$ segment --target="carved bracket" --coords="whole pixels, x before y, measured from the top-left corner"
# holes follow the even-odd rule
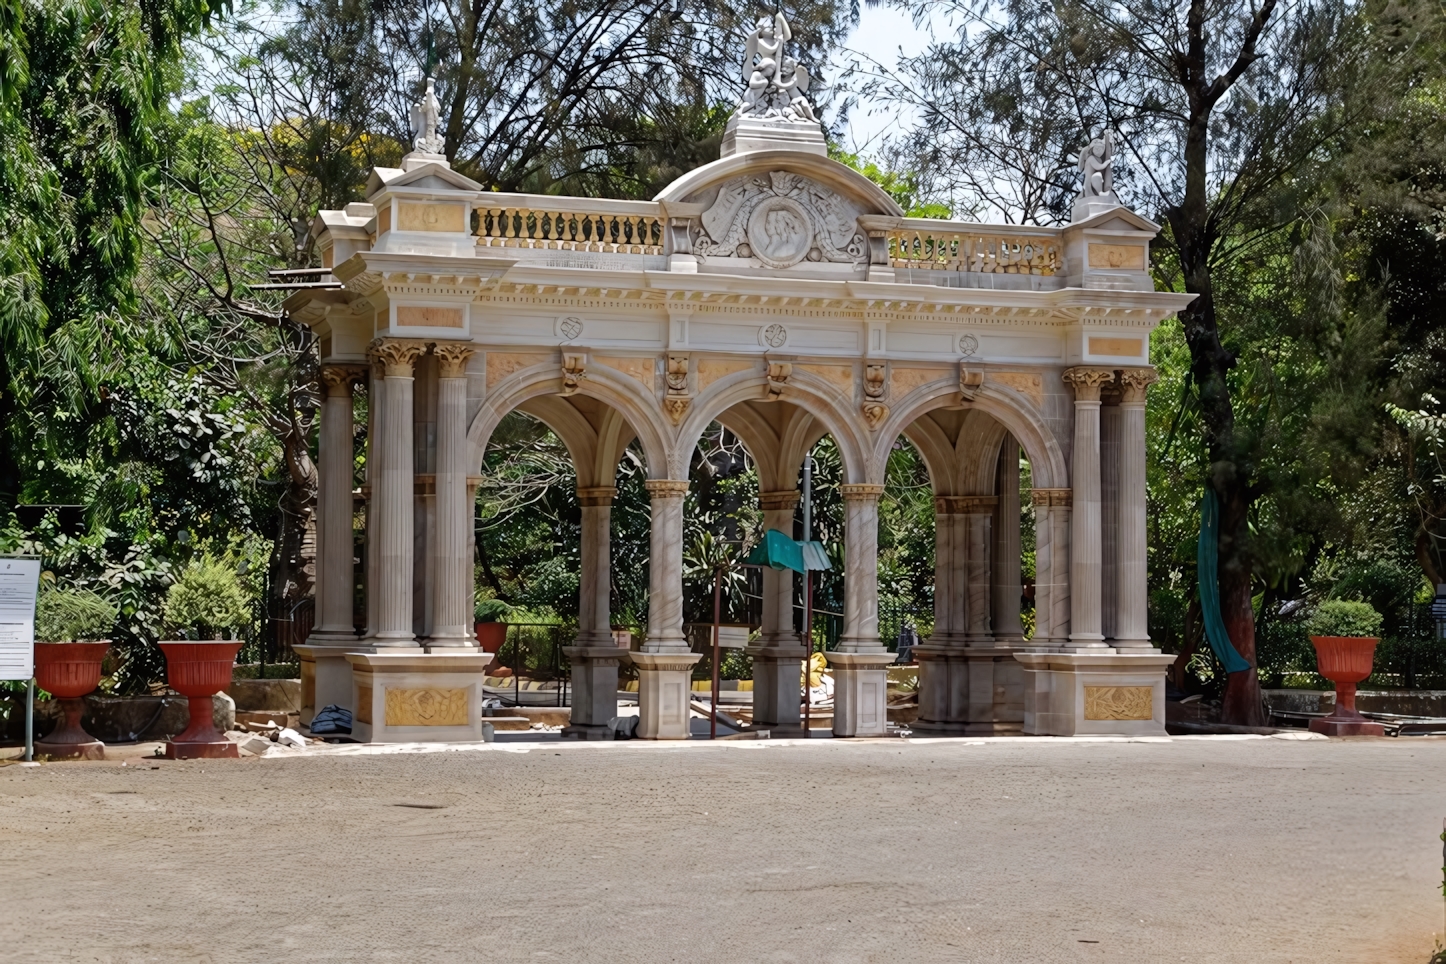
[[[959,376],[960,394],[963,401],[972,401],[983,386],[985,373],[982,369],[972,369],[961,363]]]
[[[666,392],[663,404],[665,410],[674,424],[679,424],[686,414],[691,402],[691,394],[689,388],[689,356],[685,354],[669,354],[666,359],[665,378]]]
[[[792,371],[793,364],[784,362],[768,362],[768,371],[767,400],[776,400],[782,395]]]
[[[575,393],[579,389],[581,380],[585,375],[587,360],[586,354],[576,353],[563,353],[562,359],[563,381],[563,387],[562,394],[567,395]]]
[[[889,414],[889,407],[880,402],[874,401],[865,401],[860,408],[864,418],[871,430],[876,430]]]

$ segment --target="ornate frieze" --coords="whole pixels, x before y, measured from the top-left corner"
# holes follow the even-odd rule
[[[693,250],[701,256],[755,258],[769,268],[787,269],[805,260],[819,262],[864,263],[867,258],[867,238],[857,225],[858,210],[835,192],[802,175],[781,171],[763,175],[744,175],[725,182],[697,224],[699,232],[692,242]]]

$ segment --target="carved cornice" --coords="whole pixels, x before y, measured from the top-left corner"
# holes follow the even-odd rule
[[[322,365],[321,370],[321,379],[328,396],[341,397],[350,395],[352,386],[357,381],[366,376],[367,369],[363,366],[353,365]]]
[[[1122,402],[1129,404],[1143,404],[1146,400],[1147,388],[1160,379],[1158,373],[1153,367],[1123,369],[1119,371],[1119,377],[1122,387]]]
[[[689,482],[685,480],[661,479],[646,480],[644,484],[652,499],[682,499],[688,490]]]
[[[780,491],[759,492],[759,501],[761,510],[765,511],[782,510],[791,510],[796,509],[801,500],[801,493],[797,490],[778,490]]]
[[[844,501],[877,501],[884,491],[884,486],[875,484],[841,484],[840,489]]]
[[[1066,488],[1036,488],[1031,490],[1031,501],[1034,506],[1069,507],[1072,503],[1072,489]]]
[[[1099,401],[1102,386],[1114,380],[1114,369],[1079,366],[1065,370],[1062,374],[1063,381],[1074,388],[1076,401]]]
[[[378,338],[368,346],[368,354],[383,366],[385,377],[413,377],[415,363],[425,353],[427,346],[423,341],[406,339]]]
[[[616,487],[605,486],[601,487],[578,487],[577,492],[579,504],[584,507],[610,506],[617,492]]]
[[[433,344],[433,352],[438,360],[438,373],[440,378],[465,378],[468,359],[477,352],[475,348],[467,344],[450,342],[441,342]]]

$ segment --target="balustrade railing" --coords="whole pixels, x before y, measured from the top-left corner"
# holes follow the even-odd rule
[[[565,204],[558,205],[540,197],[513,196],[499,202],[478,204],[478,246],[558,250],[624,254],[659,255],[663,253],[663,219],[657,205],[641,202],[600,202],[607,207],[599,210],[578,210],[588,202],[573,198],[557,199]]]
[[[907,224],[889,231],[888,240],[890,263],[897,268],[903,268],[974,273],[997,273],[1051,276],[1063,269],[1059,238],[999,233],[983,230],[951,229],[945,225],[923,225]]]

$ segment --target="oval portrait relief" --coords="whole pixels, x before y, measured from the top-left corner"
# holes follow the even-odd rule
[[[788,268],[798,263],[806,257],[812,244],[812,234],[810,218],[802,206],[794,200],[784,197],[771,197],[759,204],[749,219],[747,227],[747,237],[753,256],[770,268]]]

